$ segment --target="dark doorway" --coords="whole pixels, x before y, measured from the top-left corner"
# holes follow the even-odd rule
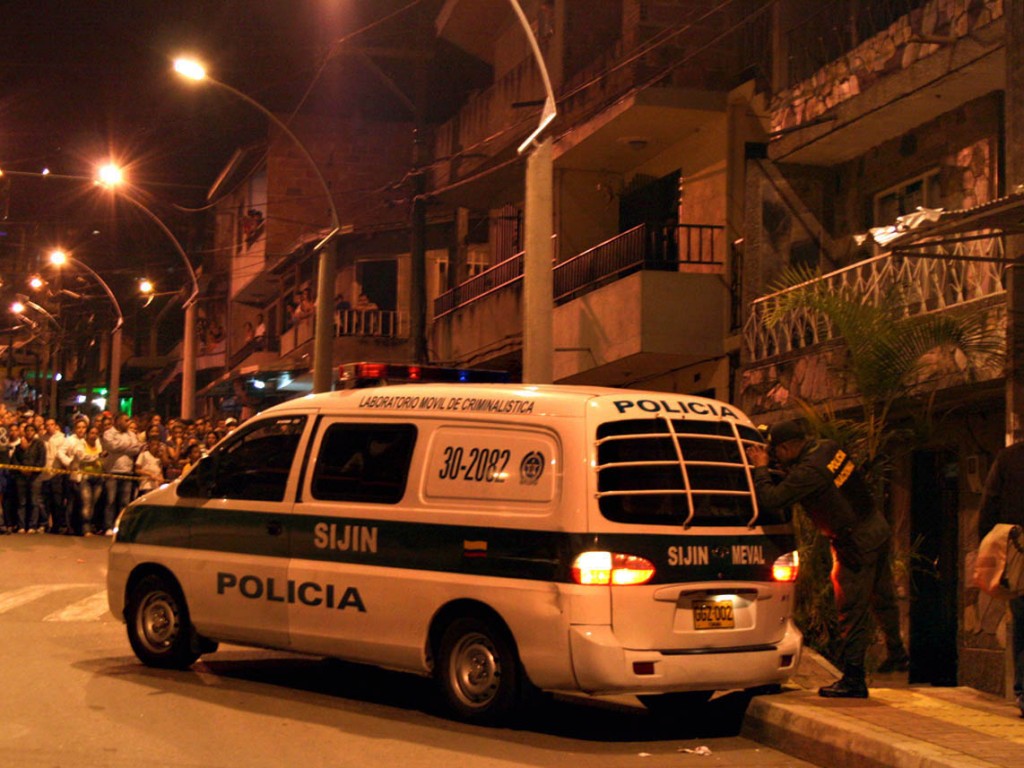
[[[911,505],[911,530],[910,540],[912,544],[910,624],[910,682],[946,686],[956,685],[958,674],[956,597],[958,593],[957,547],[958,533],[958,465],[956,452],[944,451],[915,451],[912,462]]]
[[[620,199],[620,229],[624,231],[643,223],[663,223],[676,220],[678,216],[680,172],[677,171],[657,179],[649,179],[624,192]]]
[[[676,171],[658,179],[645,179],[641,177],[634,179],[634,187],[624,192],[620,200],[620,231],[624,232],[642,224],[647,226],[646,258],[666,269],[675,269],[679,259],[679,251],[677,225],[678,221],[680,172]]]
[[[397,310],[397,261],[384,259],[361,261],[357,263],[357,274],[356,278],[363,292],[381,310]]]

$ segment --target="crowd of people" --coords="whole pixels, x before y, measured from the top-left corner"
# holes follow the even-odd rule
[[[223,437],[238,426],[235,418],[182,420],[172,419],[165,423],[158,413],[136,417],[104,411],[93,415],[75,414],[66,428],[53,418],[47,418],[30,410],[18,411],[0,403],[0,500],[3,534],[111,535],[118,514],[133,498],[185,473]]]

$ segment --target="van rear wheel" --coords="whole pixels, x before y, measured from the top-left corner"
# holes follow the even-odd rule
[[[507,631],[495,622],[475,617],[465,617],[454,620],[447,628],[441,638],[435,676],[444,703],[452,714],[463,721],[478,723],[495,723],[508,716],[518,705],[521,687],[521,671],[512,640]]]
[[[127,631],[130,643],[137,657],[146,665],[160,668],[183,669],[189,667],[200,655],[191,646],[191,627],[186,602],[177,584],[171,578],[157,574],[152,574],[143,578],[133,587],[127,601],[126,614]]]

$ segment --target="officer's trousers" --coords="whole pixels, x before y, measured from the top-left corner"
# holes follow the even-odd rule
[[[899,629],[899,611],[896,598],[890,553],[890,539],[873,551],[860,553],[861,567],[855,570],[841,563],[834,548],[832,552],[833,560],[832,578],[840,637],[839,662],[844,674],[863,678],[867,650],[873,640],[874,626],[871,617],[873,613],[884,633],[889,656],[895,658],[902,657],[905,652]]]

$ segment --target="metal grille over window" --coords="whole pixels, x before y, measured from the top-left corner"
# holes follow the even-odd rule
[[[743,448],[745,442],[764,442],[757,430],[730,422],[653,418],[610,422],[598,426],[597,439],[599,508],[603,516],[614,522],[682,526],[752,526],[756,521],[765,524],[780,523],[788,519],[788,512],[776,514],[759,513],[752,490],[751,472]]]

